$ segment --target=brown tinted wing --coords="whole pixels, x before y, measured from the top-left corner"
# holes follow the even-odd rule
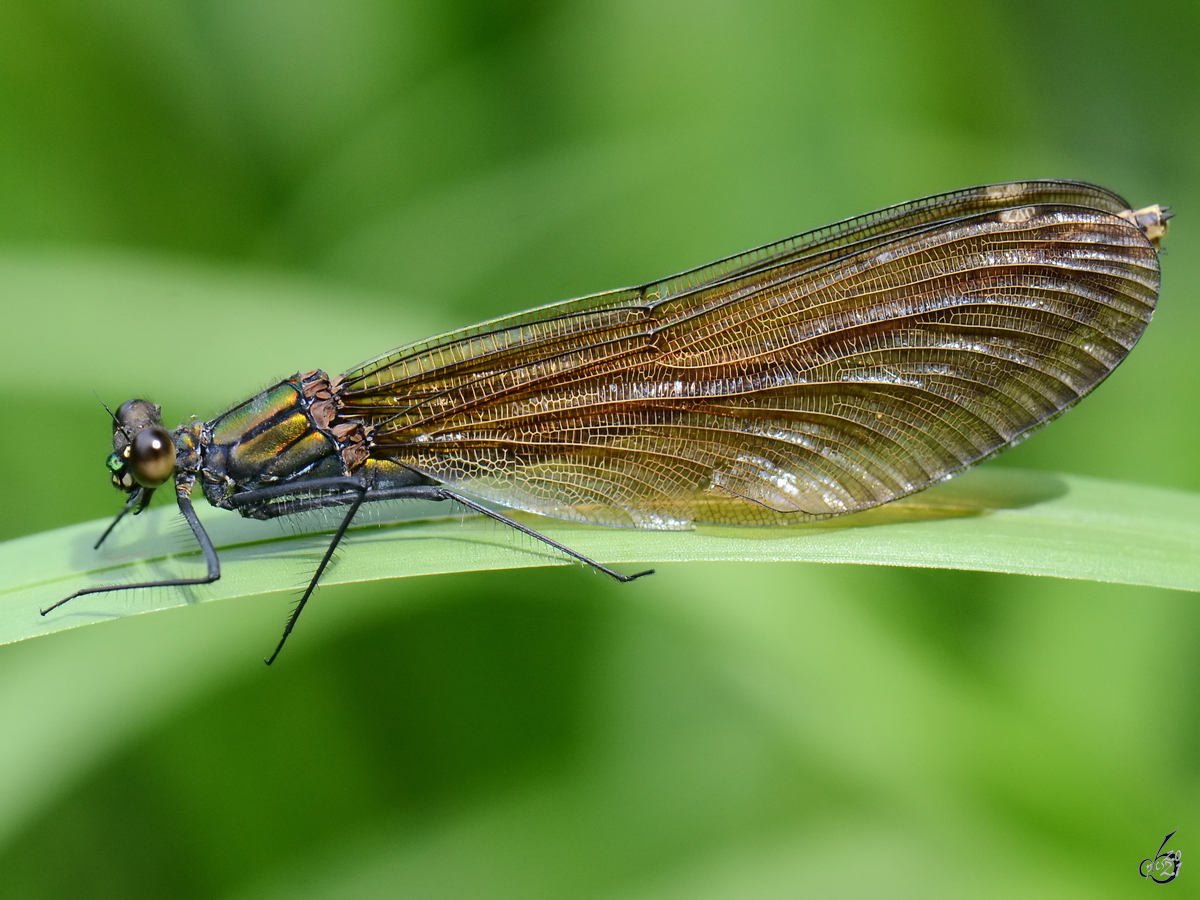
[[[344,375],[346,411],[375,425],[374,452],[479,496],[519,508],[570,519],[647,528],[687,528],[694,520],[754,524],[800,521],[863,509],[921,489],[1014,443],[1085,395],[1123,359],[1150,319],[1157,298],[1158,268],[1156,248],[1134,223],[1116,214],[1128,209],[1122,199],[1093,186],[1065,181],[981,187],[904,204],[784,241],[649,285],[556,304],[452,333],[396,351]]]

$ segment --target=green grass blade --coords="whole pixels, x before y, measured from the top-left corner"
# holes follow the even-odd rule
[[[705,526],[695,532],[659,533],[588,527],[531,516],[521,518],[544,533],[597,560],[615,564],[699,561],[806,561],[972,569],[1200,590],[1200,494],[1072,476],[991,467],[973,472],[915,496],[872,511],[813,524],[766,530]],[[121,527],[100,552],[91,548],[105,523],[93,521],[0,544],[0,644],[100,621],[203,601],[299,589],[305,583],[328,539],[319,532],[330,520],[256,522],[206,507],[200,513],[221,555],[224,576],[217,584],[191,589],[157,589],[84,597],[42,618],[38,610],[85,586],[200,574],[203,565],[174,509],[162,506]],[[481,518],[448,515],[434,503],[420,507],[391,509],[352,530],[349,543],[323,581],[332,584],[467,571],[561,564],[566,562],[548,549]]]

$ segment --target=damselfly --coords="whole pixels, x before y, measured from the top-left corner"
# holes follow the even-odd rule
[[[205,584],[221,577],[218,557],[189,497],[198,482],[209,503],[259,520],[336,506],[346,510],[268,662],[274,661],[362,503],[400,499],[449,500],[510,526],[623,582],[642,576],[617,573],[479,501],[582,522],[647,529],[686,529],[698,522],[757,525],[792,523],[859,511],[919,491],[1020,441],[1086,395],[1124,359],[1151,319],[1160,285],[1157,246],[1169,216],[1161,206],[1132,210],[1122,198],[1094,185],[1067,181],[1035,181],[975,187],[885,208],[643,286],[556,303],[396,349],[336,378],[316,369],[286,379],[213,419],[165,431],[155,404],[131,399],[114,414],[113,452],[107,460],[113,483],[130,496],[97,547],[126,513],[143,511],[155,490],[174,477],[177,504],[204,553],[205,576],[84,588],[42,613],[83,595],[124,589]]]

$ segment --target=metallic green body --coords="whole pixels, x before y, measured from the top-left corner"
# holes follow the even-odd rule
[[[316,425],[298,375],[271,387],[211,421],[199,425],[201,460],[198,475],[205,497],[214,506],[232,509],[229,499],[236,494],[279,484],[349,474],[344,467],[337,440]]]
[[[209,504],[256,518],[272,518],[290,511],[289,504],[305,493],[305,483],[351,475],[362,476],[373,489],[382,490],[429,482],[425,477],[391,460],[368,458],[368,443],[360,425],[339,424],[329,378],[318,370],[281,381],[208,422],[196,422],[175,431],[176,461],[180,476],[177,489],[189,494],[197,479]],[[235,503],[236,496],[289,483],[296,488],[291,497],[252,503]],[[336,497],[330,506],[345,502]]]

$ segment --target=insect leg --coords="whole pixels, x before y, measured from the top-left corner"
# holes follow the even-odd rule
[[[331,477],[307,482],[302,485],[278,485],[236,495],[230,501],[237,509],[254,508],[266,517],[291,514],[355,502],[355,510],[361,502],[376,502],[388,500],[425,500],[438,501],[451,500],[515,529],[623,583],[654,573],[650,570],[630,575],[622,574],[508,517],[439,484],[419,484],[379,489],[368,488],[360,500],[356,494],[364,490],[361,480],[353,477]],[[297,493],[337,488],[356,493],[329,494],[322,496],[296,499],[274,506],[266,505],[264,501],[289,498]]]
[[[357,495],[350,504],[350,508],[340,523],[304,593],[287,621],[282,635],[276,647],[269,657],[263,660],[267,665],[271,665],[280,653],[329,562],[351,523],[368,492],[367,486],[360,482],[354,485],[346,485],[347,478],[337,486],[347,486],[357,491]]]
[[[443,486],[416,485],[388,492],[388,498],[397,497],[412,499],[451,500],[529,536],[623,583],[654,573],[653,569],[630,575],[619,573],[555,540],[504,515]]]
[[[120,521],[137,505],[139,509],[144,508],[144,504],[138,504],[141,499],[141,495],[145,492],[145,488],[140,488],[131,492],[123,508],[114,518],[97,541],[93,546],[94,550],[98,549],[104,542]]]
[[[371,493],[370,499],[374,499],[375,495],[363,479],[355,476],[332,476],[307,481],[287,482],[263,488],[236,493],[225,501],[230,508],[249,518],[271,519],[298,513],[349,505],[365,490]]]
[[[205,576],[196,578],[174,579],[126,584],[94,586],[82,589],[40,611],[42,616],[78,597],[90,594],[105,593],[121,590],[161,587],[172,587],[207,584],[217,581],[220,577],[220,566],[219,559],[210,539],[199,520],[189,499],[178,495],[177,500],[179,509],[190,527],[203,553],[208,568]],[[127,504],[121,515],[130,508],[131,504]]]

